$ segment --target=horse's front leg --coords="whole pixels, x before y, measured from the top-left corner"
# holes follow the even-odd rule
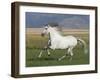
[[[43,51],[43,49],[42,49],[39,54],[38,58],[41,58]]]
[[[50,55],[49,47],[47,46],[45,46],[40,52],[39,56],[38,56],[40,59],[44,51],[46,51],[49,57]]]
[[[38,58],[42,58],[41,57],[43,53],[46,49],[46,45],[44,48],[43,47],[39,54]]]
[[[43,51],[47,51],[48,56],[50,56],[50,51],[49,50],[51,45],[51,41],[49,39],[48,42],[47,46],[44,47],[40,52],[39,57],[38,55],[39,59],[42,55]]]
[[[48,48],[47,51],[48,56],[50,56],[51,53],[50,52]]]
[[[48,44],[46,50],[49,57],[50,55],[50,51],[49,51],[51,44],[51,40],[48,40]]]

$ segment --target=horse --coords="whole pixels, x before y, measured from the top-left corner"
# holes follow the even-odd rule
[[[58,58],[58,61],[60,61],[66,57],[68,54],[70,56],[70,60],[72,60],[73,54],[74,56],[73,50],[78,43],[79,42],[83,44],[84,48],[84,52],[86,55],[87,51],[87,46],[85,41],[79,38],[77,38],[71,35],[69,36],[65,36],[61,35],[59,31],[58,31],[56,27],[53,27],[49,25],[45,26],[44,25],[44,29],[42,33],[40,34],[43,36],[48,35],[49,33],[49,37],[47,45],[44,47],[43,50],[40,51],[38,58],[39,57],[40,58],[43,52],[44,49],[45,50],[46,50],[48,55],[50,55],[51,54],[49,50],[50,49],[54,50],[59,49],[66,49],[67,51],[62,57]]]

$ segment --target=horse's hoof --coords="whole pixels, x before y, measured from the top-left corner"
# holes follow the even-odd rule
[[[58,61],[61,61],[61,59],[58,59]]]
[[[41,58],[39,55],[38,58]]]
[[[72,56],[69,60],[70,63],[72,60]]]
[[[48,56],[50,56],[49,54]]]

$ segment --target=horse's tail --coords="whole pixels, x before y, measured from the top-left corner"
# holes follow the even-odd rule
[[[84,45],[84,53],[87,54],[88,53],[87,46],[85,41],[81,39],[76,39]]]

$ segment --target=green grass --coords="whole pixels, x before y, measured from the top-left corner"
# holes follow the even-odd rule
[[[89,53],[85,54],[84,55],[84,50],[82,46],[78,44],[74,49],[74,51],[73,49],[74,55],[72,61],[70,61],[69,57],[67,57],[64,59],[60,61],[58,61],[58,57],[59,58],[65,54],[67,50],[50,50],[51,54],[52,55],[48,56],[46,51],[44,51],[41,58],[38,58],[39,52],[40,54],[41,48],[42,48],[46,45],[47,41],[48,38],[46,37],[44,38],[39,35],[27,34],[26,37],[26,67],[30,67],[41,66],[50,66],[65,65],[78,65],[85,64],[89,64]],[[86,45],[89,45],[88,34],[72,34],[76,37],[79,37],[84,40],[86,40],[84,41],[88,44]],[[65,33],[64,35],[66,35]]]

